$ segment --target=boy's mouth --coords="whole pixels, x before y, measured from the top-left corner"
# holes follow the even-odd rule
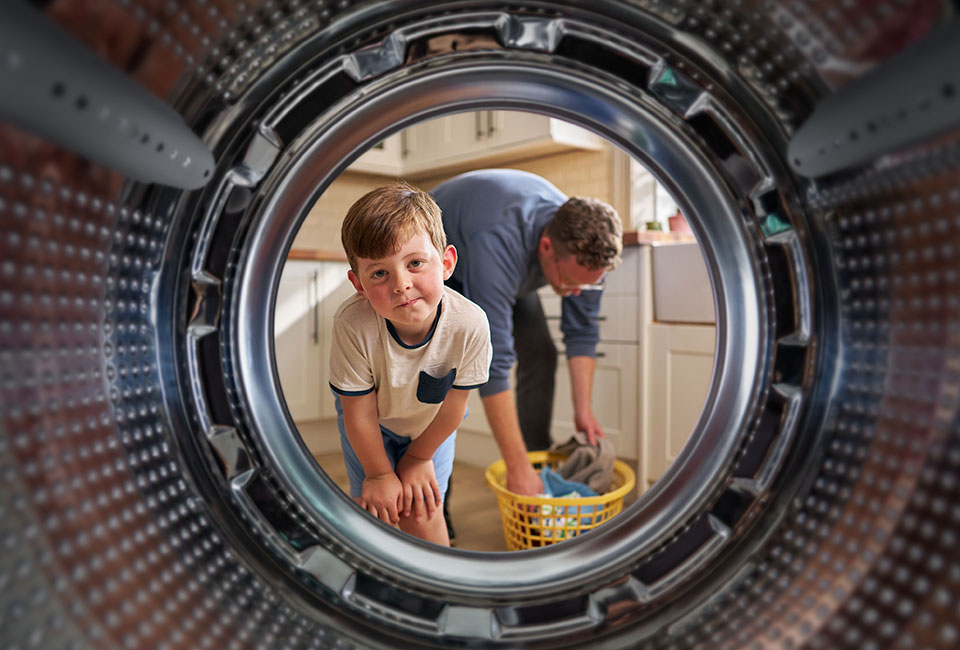
[[[412,306],[421,299],[419,298],[414,298],[398,305],[401,307],[408,307]]]

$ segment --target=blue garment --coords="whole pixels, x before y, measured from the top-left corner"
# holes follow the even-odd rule
[[[482,308],[489,319],[493,352],[489,382],[479,390],[481,396],[488,396],[510,389],[509,374],[516,357],[513,334],[513,306],[517,298],[546,285],[547,281],[537,257],[537,248],[544,229],[567,197],[548,181],[528,172],[502,169],[476,171],[460,175],[437,186],[431,193],[442,211],[443,224],[448,240],[458,250],[458,262],[452,278],[463,286],[463,294]],[[567,356],[594,356],[600,332],[596,318],[600,305],[601,291],[590,291],[562,299],[561,327]]]
[[[365,472],[347,437],[340,396],[334,391],[335,405],[337,412],[341,446],[350,485],[350,497],[359,498],[362,493],[362,483],[365,477]],[[455,454],[456,430],[437,448],[433,458],[435,475],[439,486],[441,498],[445,498]],[[393,468],[406,451],[413,440],[407,436],[401,436],[381,426],[381,433],[385,450]]]
[[[563,497],[568,494],[575,491],[583,498],[600,496],[586,484],[567,480],[556,471],[545,465],[541,470],[540,474],[546,495],[553,497]],[[594,523],[594,514],[604,510],[604,504],[595,505],[584,505],[554,506],[552,515],[573,518],[578,527],[589,526]],[[574,536],[578,533],[573,531]]]
[[[569,480],[565,478],[558,472],[546,466],[542,468],[540,475],[544,486],[544,493],[551,497],[562,497],[574,491],[578,493],[580,497],[597,497],[597,493],[584,483]]]

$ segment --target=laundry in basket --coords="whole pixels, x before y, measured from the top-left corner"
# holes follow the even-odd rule
[[[581,525],[589,525],[593,523],[593,516],[583,517],[584,514],[593,515],[595,506],[581,506],[574,504],[568,506],[545,503],[540,506],[541,518],[533,517],[530,524],[543,526],[542,536],[546,538],[563,539],[576,535]],[[600,496],[585,484],[568,480],[547,465],[540,470],[545,492],[541,497],[553,499],[576,499]],[[600,504],[596,510],[602,509],[604,505]]]

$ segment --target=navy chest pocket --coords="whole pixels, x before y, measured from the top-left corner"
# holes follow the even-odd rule
[[[456,368],[449,371],[445,376],[437,378],[423,371],[420,371],[417,389],[417,400],[423,403],[438,404],[443,402],[447,393],[453,385],[456,375]]]

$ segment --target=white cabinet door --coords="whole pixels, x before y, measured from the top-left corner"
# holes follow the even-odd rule
[[[572,148],[596,150],[604,146],[603,139],[587,130],[564,121],[533,113],[514,111],[487,111],[485,118],[486,123],[487,145],[489,149],[505,151],[513,149],[526,152],[528,147],[534,147],[529,153],[546,153]]]
[[[398,133],[387,138],[372,147],[349,166],[349,171],[371,173],[392,176],[401,175],[403,171],[404,155],[404,134]]]
[[[488,148],[500,148],[549,139],[551,135],[550,128],[551,118],[533,113],[514,111],[485,111],[483,120],[485,127]]]
[[[274,336],[277,368],[285,401],[293,419],[299,421],[316,419],[320,417],[319,391],[322,350],[320,335],[320,317],[317,301],[321,263],[308,261],[288,261],[284,267],[279,286],[274,317]]]
[[[406,130],[406,153],[403,170],[405,174],[446,171],[451,173],[468,169],[506,164],[527,157],[578,148],[598,150],[606,146],[603,139],[579,127],[538,114],[513,111],[477,111],[444,116],[415,125]]]
[[[637,375],[637,346],[629,344],[610,344],[600,343],[597,347],[596,368],[591,396],[593,412],[608,439],[612,442],[617,456],[624,458],[637,458],[636,442],[638,390]],[[565,441],[576,432],[569,367],[564,358],[558,365],[553,414],[552,438],[556,442]]]
[[[345,262],[329,262],[323,262],[319,276],[319,296],[318,294],[322,361],[319,376],[319,392],[320,418],[336,418],[336,412],[332,393],[329,387],[329,366],[333,319],[338,308],[345,300],[354,294],[355,290],[347,278],[349,264]]]
[[[690,435],[700,416],[710,385],[714,363],[715,327],[710,325],[683,325],[652,323],[649,327],[649,362],[646,383],[649,396],[648,401],[646,455],[647,480],[650,485],[661,477],[677,457]]]
[[[406,156],[404,160],[404,173],[410,173],[440,169],[469,160],[483,152],[487,145],[484,112],[470,112],[448,115],[411,126],[406,132]]]

